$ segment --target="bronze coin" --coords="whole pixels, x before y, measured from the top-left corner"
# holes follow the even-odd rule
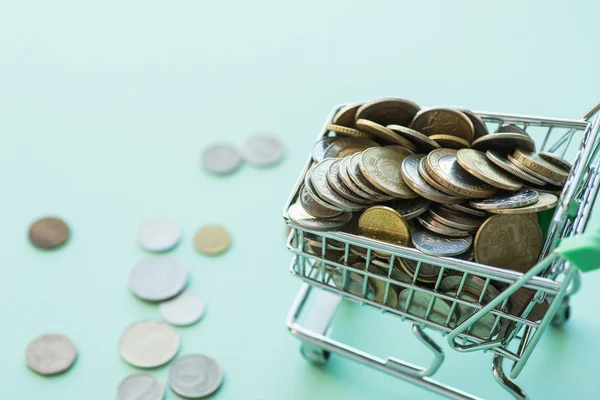
[[[443,208],[447,208],[447,209],[459,211],[472,215],[480,217],[488,217],[489,213],[483,210],[480,210],[472,208],[469,204],[470,203],[459,203],[457,204],[440,204]]]
[[[397,125],[388,125],[387,128],[391,130],[401,136],[402,136],[417,146],[417,148],[424,152],[428,152],[437,148],[441,148],[439,144],[425,135],[412,129],[403,126]]]
[[[411,123],[411,128],[427,136],[438,135],[446,135],[455,136],[463,139],[470,143],[474,140],[474,127],[470,119],[464,114],[458,110],[446,107],[435,107],[421,110],[417,113]]]
[[[544,181],[537,178],[529,174],[515,166],[514,164],[509,161],[508,156],[505,152],[498,151],[492,150],[486,150],[486,157],[497,166],[517,177],[527,182],[538,185],[543,186],[546,184]]]
[[[548,178],[561,184],[565,183],[569,175],[569,171],[559,167],[547,161],[536,153],[521,148],[517,148],[512,155],[516,160],[530,169]]]
[[[509,125],[505,125],[501,126],[498,130],[498,133],[515,133],[524,135],[530,137],[530,135],[523,129],[513,124],[507,124]]]
[[[510,312],[512,315],[521,316],[522,314],[529,305],[535,296],[536,291],[526,288],[521,288],[512,295],[509,299]],[[540,303],[536,303],[526,318],[531,321],[540,321],[545,315],[549,308],[548,300],[547,299]]]
[[[333,142],[327,147],[323,155],[322,159],[329,158],[342,158],[347,156],[364,150],[371,147],[377,147],[380,145],[375,142],[371,140],[362,138],[350,137],[346,137]]]
[[[562,187],[564,183],[551,178],[538,172],[524,164],[509,154],[507,157],[510,163],[522,171],[543,181],[550,184],[555,186]]]
[[[485,153],[472,149],[460,149],[457,154],[457,161],[467,172],[479,179],[495,187],[502,189],[515,191],[521,189],[523,182],[494,164],[486,157]]]
[[[356,112],[356,120],[360,119],[364,119],[372,121],[384,126],[392,124],[407,126],[420,109],[418,105],[406,99],[400,98],[380,98],[368,102],[362,105]]]
[[[442,223],[434,219],[429,213],[431,211],[427,211],[429,212],[416,217],[416,220],[425,228],[430,231],[437,233],[441,235],[453,237],[466,237],[472,235],[473,231],[467,231],[453,228]]]
[[[490,134],[485,123],[478,115],[471,111],[467,109],[460,107],[453,107],[460,111],[468,117],[471,121],[474,127],[474,135],[475,139]]]
[[[484,152],[488,150],[492,150],[513,151],[518,148],[522,148],[533,151],[535,150],[535,144],[532,139],[525,135],[517,133],[496,133],[494,134],[487,135],[477,139],[471,144],[471,148]]]
[[[432,186],[439,191],[449,196],[453,197],[454,201],[443,203],[446,204],[456,204],[464,201],[464,197],[459,197],[453,192],[447,189],[441,185],[431,176],[427,170],[426,165],[427,161],[427,157],[423,157],[419,163],[418,170],[420,175],[428,184]]]
[[[363,103],[352,103],[354,104],[349,104],[341,108],[335,115],[332,121],[333,124],[356,129],[355,120],[356,112]]]
[[[416,146],[411,142],[384,126],[374,122],[364,119],[358,119],[356,122],[357,127],[361,130],[373,136],[383,143],[390,144],[399,145],[408,149],[414,152],[417,150]]]
[[[470,146],[469,142],[464,139],[455,136],[440,134],[438,135],[432,135],[429,137],[441,146],[441,147],[446,148],[455,149],[457,150],[465,148],[469,148]]]
[[[564,159],[552,153],[548,152],[540,152],[539,155],[541,157],[548,162],[558,167],[570,172],[572,168],[572,164]]]
[[[66,243],[70,235],[70,231],[69,227],[62,219],[49,217],[51,218],[43,218],[36,221],[29,227],[28,235],[30,242],[35,246],[41,249],[55,249],[60,247]]]

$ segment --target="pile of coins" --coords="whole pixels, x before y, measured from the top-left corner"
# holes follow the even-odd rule
[[[568,162],[550,153],[536,153],[534,142],[524,129],[514,125],[501,126],[497,132],[491,133],[479,116],[468,110],[456,107],[438,107],[423,109],[411,101],[399,98],[383,98],[364,103],[349,105],[339,110],[327,128],[328,134],[317,141],[312,150],[313,164],[305,176],[298,200],[289,210],[289,218],[303,228],[315,231],[339,230],[402,246],[409,246],[429,255],[451,257],[507,269],[525,272],[534,265],[542,249],[543,239],[535,213],[555,207],[571,168]],[[422,262],[417,279],[421,283],[435,282],[440,268]],[[397,276],[413,281],[417,261],[400,258]],[[442,291],[451,293],[457,289],[455,281],[445,276],[441,286]],[[469,277],[467,288],[482,288],[476,277]],[[354,273],[355,288],[362,293],[363,283],[359,275]],[[366,249],[351,248],[354,254],[366,258]],[[390,256],[373,252],[373,263]],[[474,289],[463,296],[477,297],[481,294]],[[378,288],[372,287],[372,297],[377,298]],[[425,298],[412,304],[429,304]],[[399,301],[409,294],[397,293]],[[439,309],[439,316],[449,317]],[[319,248],[320,241],[310,244]],[[457,317],[453,319],[459,324],[462,317]],[[416,295],[427,298],[427,292]],[[444,303],[433,308],[445,308]],[[530,294],[521,292],[523,298]]]

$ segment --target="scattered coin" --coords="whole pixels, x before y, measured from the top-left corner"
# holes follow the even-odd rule
[[[527,166],[509,154],[507,157],[510,163],[516,167],[529,174],[545,182],[555,186],[562,187],[563,182],[557,181],[545,175],[541,174],[533,169]]]
[[[428,138],[435,141],[439,145],[444,148],[456,149],[457,150],[470,147],[470,143],[464,139],[455,136],[442,134],[432,135]]]
[[[71,368],[75,361],[77,354],[76,349],[73,343],[67,336],[60,334],[44,334],[31,341],[28,345],[25,353],[27,366],[36,373],[43,375],[54,375],[62,373]]]
[[[359,232],[365,236],[385,242],[402,246],[408,245],[410,238],[410,234],[409,227],[405,219],[394,209],[384,206],[374,206],[361,213],[358,224]]]
[[[393,208],[407,221],[416,217],[422,214],[427,211],[430,205],[430,201],[424,198],[415,198],[417,199],[403,200],[399,200],[394,204]]]
[[[399,145],[407,148],[412,151],[416,151],[416,146],[411,142],[384,126],[374,122],[364,119],[358,119],[356,122],[357,127],[361,130],[370,134],[385,143]]]
[[[460,211],[469,214],[480,217],[488,217],[489,213],[488,212],[472,208],[467,204],[462,203],[458,203],[456,204],[441,204],[439,205],[443,207],[452,210]]]
[[[404,157],[394,150],[385,148],[371,148],[362,152],[360,163],[360,169],[364,176],[376,187],[380,190],[395,197],[409,199],[419,196],[407,186],[402,177],[401,168]]]
[[[435,149],[440,148],[439,144],[427,136],[421,133],[409,128],[403,126],[397,125],[390,125],[386,127],[391,130],[395,133],[405,138],[415,145],[416,145],[418,150],[421,150],[425,152],[428,152]]]
[[[465,213],[459,211],[451,210],[435,205],[429,209],[429,213],[432,217],[434,219],[447,226],[458,229],[468,231],[476,230],[484,221],[486,217],[478,217]]]
[[[470,119],[463,113],[455,109],[444,107],[435,107],[424,109],[418,112],[411,123],[412,128],[428,136],[443,134],[458,137],[463,139],[470,143],[474,138],[474,127]]]
[[[540,152],[539,155],[541,158],[554,165],[566,171],[570,171],[572,168],[572,164],[567,161],[564,159],[552,153],[548,152]]]
[[[333,218],[339,216],[343,212],[330,209],[331,208],[324,207],[313,199],[309,194],[304,184],[301,189],[299,198],[302,208],[309,214],[314,217],[319,218],[326,219]]]
[[[542,186],[546,184],[544,181],[537,178],[520,169],[510,162],[507,154],[499,151],[491,150],[486,150],[486,157],[492,162],[499,167],[510,173],[515,176],[527,182],[534,184],[540,185]]]
[[[305,211],[300,204],[296,203],[288,209],[288,215],[291,221],[292,221],[299,226],[305,229],[317,231],[322,231],[337,230],[348,224],[352,218],[352,213],[343,213],[335,217],[327,219],[322,219],[314,217]]]
[[[425,181],[419,172],[419,161],[425,157],[424,155],[414,155],[405,158],[402,163],[402,177],[405,183],[415,192],[421,196],[432,201],[440,203],[450,203],[463,201],[462,199],[446,195],[430,185]]]
[[[119,385],[117,393],[117,400],[163,400],[165,395],[164,384],[151,374],[142,373],[127,376]]]
[[[558,201],[557,196],[552,194],[546,193],[539,193],[538,201],[534,203],[529,205],[516,208],[493,209],[489,209],[488,212],[496,214],[530,214],[540,212],[549,209],[553,208],[557,205]]]
[[[470,203],[472,207],[483,210],[516,208],[523,207],[536,203],[538,200],[539,196],[538,192],[532,189],[524,189],[517,192],[509,192],[500,194],[486,199],[476,200],[472,200]]]
[[[524,165],[528,168],[554,181],[559,182],[559,185],[565,183],[569,175],[569,171],[560,168],[542,158],[536,153],[519,148],[517,148],[512,155],[518,162]]]
[[[170,367],[168,381],[171,388],[174,392],[183,397],[195,399],[208,396],[216,392],[222,384],[224,375],[221,366],[213,359],[207,356],[199,354],[194,354],[178,358]]]
[[[342,160],[338,159],[327,159],[322,161],[322,167],[327,169],[326,178],[332,189],[347,200],[360,204],[371,204],[370,196],[364,197],[354,192],[348,187],[345,185],[340,176],[340,167]],[[362,191],[358,192],[362,194]]]
[[[264,135],[257,135],[248,139],[243,148],[243,153],[245,161],[252,165],[261,166],[268,166],[276,164],[282,159],[284,152],[282,145],[275,137]]]
[[[201,319],[204,314],[205,308],[204,302],[201,297],[188,291],[184,291],[175,298],[160,303],[159,308],[159,312],[164,321],[172,325],[183,326],[192,325]]]
[[[425,228],[431,231],[445,236],[456,237],[466,237],[472,235],[472,231],[467,231],[453,228],[442,223],[434,219],[428,214],[424,214],[415,218],[424,228]]]
[[[496,188],[472,176],[461,167],[457,161],[457,150],[449,149],[437,149],[429,153],[427,157],[426,169],[429,173],[438,183],[459,196],[475,198],[485,198],[495,194]]]
[[[198,251],[206,255],[219,255],[225,252],[230,247],[231,239],[229,232],[224,228],[220,226],[213,226],[205,226],[197,231],[194,240],[195,246]]]
[[[312,153],[312,157],[314,161],[319,162],[325,158],[325,152],[328,147],[333,143],[341,139],[336,136],[327,136],[321,138],[317,141],[313,147]]]
[[[238,152],[232,147],[228,145],[214,145],[205,150],[203,154],[202,161],[204,168],[210,172],[220,175],[224,175],[232,173],[240,167],[242,159]]]
[[[420,109],[418,105],[406,99],[400,98],[380,98],[363,104],[357,111],[355,116],[356,120],[360,119],[364,119],[372,121],[384,126],[392,124],[407,126]]]
[[[535,144],[532,139],[525,135],[517,133],[495,133],[478,138],[471,144],[471,148],[481,151],[493,150],[500,151],[512,151],[519,147],[533,151],[535,148]]]
[[[409,299],[411,291],[410,289],[405,289],[399,294],[398,307],[400,310],[422,319],[426,319],[440,325],[452,327],[456,326],[457,316],[456,309],[451,315],[451,305],[443,299],[435,298],[428,316],[427,315],[432,298],[432,294],[430,293],[413,290],[412,293],[412,298]],[[447,325],[445,322],[449,320]]]
[[[174,297],[184,289],[187,283],[188,276],[186,270],[177,260],[170,257],[162,256],[156,256],[142,260],[131,272],[129,279],[129,286],[131,291],[138,297],[144,300],[151,301],[163,301]]]
[[[473,240],[472,236],[457,238],[451,238],[432,232],[421,227],[415,227],[415,230],[413,231],[411,236],[413,245],[419,250],[424,253],[436,256],[452,256],[464,253],[471,247]]]
[[[327,130],[335,132],[341,135],[368,139],[372,139],[372,135],[358,130],[353,128],[332,124],[328,124],[326,127]]]
[[[371,147],[375,147],[379,146],[377,143],[367,139],[361,138],[348,137],[340,139],[330,144],[325,151],[323,159],[328,158],[342,158],[347,156],[364,150]]]
[[[326,202],[346,211],[358,211],[365,208],[365,204],[361,204],[351,201],[340,195],[335,191],[332,188],[327,179],[327,174],[330,166],[333,159],[325,159],[316,165],[310,171],[310,179],[318,196]]]
[[[346,271],[346,279],[344,282],[344,269],[340,268],[336,268],[331,273],[331,275],[334,285],[338,288],[346,292],[359,297],[363,297],[373,301],[375,294],[375,288],[373,285],[373,280],[368,280],[366,287],[365,296],[363,296],[364,280],[364,276],[354,272]],[[343,286],[345,282],[346,286]]]
[[[178,226],[171,220],[164,218],[152,218],[144,223],[140,228],[138,232],[137,239],[140,246],[144,249],[151,252],[165,252],[170,250],[177,246],[181,239],[181,232]]]
[[[482,224],[475,237],[474,244],[476,261],[479,263],[522,272],[526,272],[536,263],[543,245],[543,240],[540,228],[535,220],[525,215],[497,215],[489,218]]]
[[[484,153],[477,150],[469,149],[462,149],[457,152],[456,158],[459,164],[468,172],[477,178],[497,188],[508,190],[518,190],[524,185],[522,181],[499,168],[489,161]]]
[[[127,328],[121,337],[119,350],[122,358],[131,365],[141,368],[154,368],[165,364],[175,357],[180,347],[180,340],[178,335],[174,328],[167,324],[161,322],[149,321],[145,321],[136,323]]]
[[[356,128],[355,122],[356,118],[355,118],[357,110],[363,103],[352,103],[354,104],[349,104],[341,108],[335,115],[331,123],[338,125],[350,128]]]
[[[68,225],[62,219],[48,217],[50,218],[43,218],[36,221],[30,226],[28,233],[29,241],[36,247],[43,249],[55,249],[60,247],[66,243],[70,234],[70,230]]]

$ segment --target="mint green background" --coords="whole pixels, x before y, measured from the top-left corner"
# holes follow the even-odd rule
[[[290,257],[285,248],[281,209],[319,128],[334,104],[386,95],[405,96],[423,105],[458,104],[475,109],[578,118],[599,99],[596,5],[592,3],[532,1],[477,2],[473,1],[379,2],[338,1],[284,4],[280,1],[241,2],[165,1],[1,1],[0,6],[0,263],[0,378],[3,399],[111,399],[121,378],[137,371],[120,360],[117,347],[121,332],[134,321],[159,318],[156,307],[137,300],[127,290],[128,272],[145,254],[135,245],[136,228],[150,216],[165,215],[179,223],[185,235],[182,243],[173,253],[191,272],[190,288],[205,297],[208,312],[198,325],[180,329],[183,353],[201,352],[215,357],[226,370],[226,381],[214,399],[334,399],[437,398],[432,394],[347,360],[333,357],[325,370],[310,366],[300,357],[296,340],[285,330],[284,318],[299,285],[286,271]],[[597,397],[599,386],[596,370],[600,352],[600,321],[598,314],[600,274],[591,273],[573,302],[573,318],[563,330],[549,330],[519,381],[534,398]],[[408,324],[349,304],[341,309],[334,336],[382,356],[395,355],[420,364],[430,359],[411,336]],[[275,169],[260,170],[246,166],[227,180],[210,177],[198,167],[202,150],[218,140],[240,145],[250,134],[260,131],[274,132],[287,147],[287,159]],[[28,341],[44,331],[62,331],[73,339],[79,350],[78,362],[68,374],[48,379],[27,370],[23,354]],[[450,353],[438,378],[488,398],[506,398],[490,374],[491,355]],[[62,251],[37,252],[25,239],[30,221],[48,213],[64,217],[73,228],[72,240]],[[214,259],[201,256],[192,248],[193,233],[201,224],[221,223],[231,231],[234,245],[226,255]],[[166,367],[154,372],[166,381]]]

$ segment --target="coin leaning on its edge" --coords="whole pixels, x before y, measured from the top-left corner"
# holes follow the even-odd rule
[[[404,157],[399,153],[392,149],[380,148],[372,148],[366,150],[362,153],[359,165],[361,171],[366,178],[378,189],[386,193],[399,198],[410,199],[418,196],[404,181],[402,177],[401,168]]]
[[[543,186],[547,183],[529,174],[516,166],[508,160],[508,155],[499,151],[493,150],[486,150],[486,156],[492,163],[513,175],[523,180],[523,181],[542,186]]]
[[[485,153],[472,149],[462,149],[457,151],[457,162],[468,172],[477,178],[495,187],[502,189],[515,191],[521,189],[523,182],[519,179],[509,174],[496,166],[486,158]]]
[[[313,199],[313,198],[308,192],[305,185],[303,185],[300,191],[299,200],[301,205],[304,210],[312,216],[319,218],[326,219],[333,218],[342,214],[342,211],[333,210],[329,208],[323,206]]]
[[[349,223],[352,218],[352,213],[343,213],[335,217],[327,219],[322,219],[314,217],[306,212],[299,203],[294,203],[288,210],[288,216],[290,220],[299,226],[305,229],[317,231],[327,231],[340,229]]]
[[[416,227],[412,234],[412,244],[423,253],[438,256],[452,256],[464,253],[471,247],[473,240],[472,236],[457,238],[451,238],[432,232],[421,227]]]
[[[553,208],[558,204],[558,199],[555,195],[547,193],[539,193],[538,200],[534,203],[524,206],[516,208],[509,208],[489,209],[488,212],[495,214],[530,214],[540,212],[549,209]]]
[[[450,203],[463,201],[461,199],[447,195],[428,184],[423,178],[419,172],[419,166],[420,160],[424,159],[425,155],[414,155],[405,158],[402,163],[402,176],[405,182],[410,188],[421,196],[429,200],[440,203]]]
[[[524,207],[536,203],[539,198],[538,192],[532,189],[522,189],[521,191],[513,193],[505,193],[485,199],[477,200],[472,200],[470,203],[472,207],[483,210],[493,210]]]
[[[411,128],[427,136],[442,134],[459,137],[470,143],[474,140],[474,127],[470,119],[464,114],[458,110],[446,107],[431,107],[433,108],[422,109],[416,114],[411,123]]]

